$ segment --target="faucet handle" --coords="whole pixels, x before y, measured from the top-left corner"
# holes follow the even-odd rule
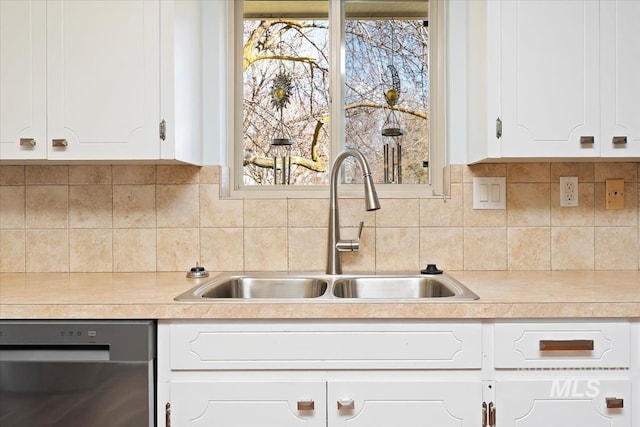
[[[360,238],[362,234],[364,223],[362,220],[359,225],[358,235],[357,238],[349,240],[339,240],[336,244],[336,249],[340,252],[355,252],[359,250],[360,242]]]

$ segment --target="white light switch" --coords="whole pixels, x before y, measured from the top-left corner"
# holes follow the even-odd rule
[[[480,184],[479,187],[479,200],[482,202],[487,202],[489,201],[488,190],[488,186],[485,184]]]
[[[502,200],[501,189],[501,185],[499,184],[492,184],[491,187],[492,191],[491,192],[491,202],[499,202]]]
[[[506,209],[506,177],[473,177],[473,209]]]

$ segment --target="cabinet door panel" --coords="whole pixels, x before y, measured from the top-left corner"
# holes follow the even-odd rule
[[[155,1],[98,2],[85,0],[81,1],[49,2],[47,17],[48,112],[49,116],[48,147],[53,139],[66,139],[69,146],[49,149],[49,159],[132,159],[159,158],[159,133],[159,3]]]
[[[599,154],[599,62],[598,52],[599,36],[598,3],[591,1],[562,0],[556,1],[524,1],[502,1],[502,89],[502,118],[503,124],[502,157],[569,157],[592,156]],[[594,136],[595,144],[580,144],[580,136]]]
[[[46,5],[44,1],[4,1],[0,2],[0,159],[46,159]],[[26,145],[20,146],[21,138],[35,140],[35,146]]]
[[[629,381],[619,380],[600,380],[591,376],[587,378],[562,378],[545,381],[536,380],[524,381],[503,381],[496,383],[496,401],[497,417],[500,427],[631,427],[631,418],[630,409],[626,406],[620,409],[607,409],[605,401],[606,397],[614,397],[623,399],[625,403],[630,404],[631,391]]]
[[[480,419],[479,405],[482,400],[482,388],[480,382],[460,381],[434,382],[329,382],[328,387],[328,426],[369,427],[421,427],[428,425],[443,427],[463,427],[479,425]],[[344,407],[338,409],[339,400]],[[348,408],[353,400],[353,409]]]
[[[325,427],[325,400],[326,386],[325,382],[253,382],[235,381],[187,382],[172,382],[171,389],[171,425],[182,426],[204,426],[249,427],[257,426],[272,427]],[[307,402],[312,399],[314,403],[314,409],[298,409],[298,401]]]
[[[601,39],[602,101],[602,156],[615,157],[621,157],[640,156],[640,33],[637,26],[640,21],[640,1],[605,1],[600,3],[602,31]],[[614,144],[611,139],[615,136],[627,136],[627,144]]]

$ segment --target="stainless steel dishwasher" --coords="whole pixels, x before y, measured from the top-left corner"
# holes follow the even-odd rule
[[[0,320],[0,427],[42,427],[46,426],[85,427],[119,426],[140,427],[155,425],[155,385],[156,329],[154,321],[55,321],[16,321]]]

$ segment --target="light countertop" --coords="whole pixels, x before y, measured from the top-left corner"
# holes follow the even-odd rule
[[[476,301],[454,302],[421,300],[411,301],[376,301],[327,299],[289,300],[228,300],[198,303],[175,302],[172,298],[193,286],[211,279],[186,279],[184,272],[162,273],[0,273],[0,319],[83,319],[118,318],[181,319],[366,319],[489,319],[512,318],[640,318],[640,271],[574,271],[570,272],[550,271],[534,272],[512,271],[449,271],[450,275],[456,278],[481,297]]]

